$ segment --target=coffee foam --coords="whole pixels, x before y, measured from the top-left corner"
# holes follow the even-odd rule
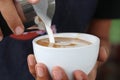
[[[72,47],[70,48],[75,47],[79,47],[86,46],[91,44],[91,42],[77,38],[73,38],[59,37],[55,37],[55,43],[53,44],[54,43],[49,43],[49,42],[48,38],[38,40],[37,43],[40,45],[48,47],[61,48],[68,48]]]
[[[55,44],[55,45],[59,45],[61,48],[70,47],[77,47],[84,46],[88,45],[88,44],[80,42],[70,41],[62,42],[64,41],[60,41],[56,43]]]

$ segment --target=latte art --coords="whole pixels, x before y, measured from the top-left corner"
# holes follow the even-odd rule
[[[59,37],[55,37],[55,43],[49,43],[49,39],[47,38],[38,40],[37,43],[37,44],[48,47],[61,48],[75,47],[79,47],[89,45],[91,44],[91,42],[77,38],[73,38]]]

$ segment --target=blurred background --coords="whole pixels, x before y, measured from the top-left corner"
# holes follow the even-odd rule
[[[109,35],[111,43],[111,53],[110,51],[111,54],[108,60],[103,66],[99,68],[97,78],[97,80],[120,80],[120,19],[113,19],[111,23],[110,35]]]
[[[120,80],[119,76],[120,78],[120,20],[118,19],[114,19],[116,20],[112,20],[111,24],[110,35],[110,40],[112,45],[111,46],[111,52],[110,52],[111,54],[107,62],[98,69],[97,79],[95,80]],[[34,18],[36,15],[36,14],[31,4],[27,3],[26,0],[19,0],[19,1],[21,5],[26,18],[28,23],[27,24],[27,25],[31,24],[32,21],[34,24]]]

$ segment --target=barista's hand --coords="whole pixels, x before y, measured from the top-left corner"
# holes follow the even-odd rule
[[[16,8],[19,8],[18,3],[16,1],[12,0],[0,0],[0,12],[6,21],[8,25],[12,31],[14,33],[18,35],[24,32],[24,27],[22,23],[22,22],[21,18],[22,20],[21,16],[22,17],[19,13],[20,9],[19,10]],[[4,38],[3,37],[1,29],[0,30],[0,39]]]
[[[96,78],[97,71],[98,67],[99,67],[106,61],[108,56],[107,53],[107,52],[104,47],[101,47],[100,49],[100,53],[98,58],[98,62],[97,60],[96,64],[93,69],[89,74],[88,76],[88,80],[95,80]]]
[[[28,64],[30,73],[34,76],[36,80],[50,80],[51,78],[49,74],[46,66],[42,63],[37,64],[35,60],[35,59],[34,55],[29,55],[28,58]],[[83,72],[79,70],[77,70],[73,72],[73,77],[74,75],[75,80],[95,80],[97,72],[97,69],[100,64],[104,62],[107,58],[106,51],[104,47],[101,47],[100,50],[99,58],[95,66],[88,76]],[[54,67],[52,71],[52,80],[68,80],[68,78],[65,73],[63,69],[57,66],[58,67]]]
[[[30,73],[34,76],[36,80],[68,80],[68,78],[63,69],[58,66],[54,67],[53,66],[52,72],[52,76],[49,75],[48,70],[46,66],[47,65],[42,64],[44,63],[40,63],[36,64],[35,58],[34,55],[29,55],[28,58],[28,64]],[[75,80],[83,80],[81,79],[86,80],[87,80],[87,76],[85,75],[86,74],[79,70],[76,71],[75,70],[73,74],[75,78]]]

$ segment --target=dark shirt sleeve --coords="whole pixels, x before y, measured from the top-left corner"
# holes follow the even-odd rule
[[[4,42],[0,42],[0,80],[12,80],[8,72],[7,67],[5,63],[5,54],[3,54],[5,50],[5,47]]]
[[[95,18],[108,19],[113,19],[120,18],[120,0],[99,0],[98,3],[95,15]]]
[[[26,40],[18,40],[8,36],[9,37],[5,37],[0,43],[0,80],[34,80],[33,76],[30,73],[28,67],[27,60],[27,56],[32,53],[33,53],[32,46],[32,39]]]

